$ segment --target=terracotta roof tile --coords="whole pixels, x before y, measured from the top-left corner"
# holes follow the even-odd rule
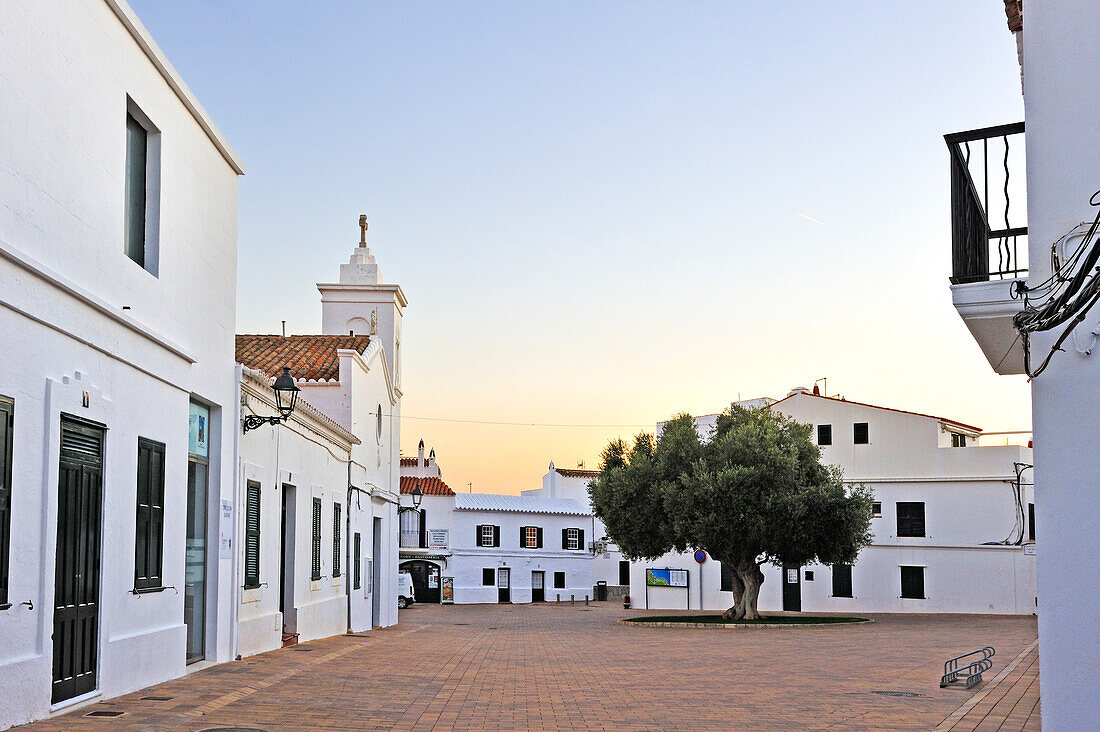
[[[555,471],[564,477],[572,477],[593,478],[599,476],[599,470],[575,469],[556,468]]]
[[[412,457],[400,456],[400,465],[403,467],[413,467],[417,466],[419,458],[417,457]]]
[[[443,496],[453,496],[456,494],[439,478],[434,477],[426,478],[419,478],[412,476],[400,476],[400,494],[411,494],[418,483],[424,495]]]
[[[298,335],[284,337],[276,335],[236,335],[236,361],[250,368],[264,372],[273,377],[279,376],[283,367],[289,367],[296,380],[323,381],[333,381],[339,379],[339,360],[337,356],[337,349],[354,350],[362,355],[371,341],[369,336]]]

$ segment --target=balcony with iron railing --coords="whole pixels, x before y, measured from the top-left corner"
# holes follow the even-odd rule
[[[1022,308],[1021,300],[1013,297],[1014,282],[1027,279],[1028,251],[1026,216],[1026,184],[1024,150],[1024,122],[945,135],[950,158],[952,272],[950,278],[953,303],[994,370],[1003,374],[1023,373],[1023,350],[1012,323],[1012,316]]]

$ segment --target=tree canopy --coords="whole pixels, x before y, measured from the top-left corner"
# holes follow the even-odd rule
[[[737,618],[755,618],[764,562],[799,566],[808,563],[853,563],[860,549],[870,543],[871,492],[863,486],[845,487],[839,469],[821,465],[819,448],[810,440],[811,427],[768,408],[753,410],[732,407],[719,416],[713,437],[702,441],[689,414],[681,414],[666,423],[658,437],[646,433],[638,434],[629,450],[622,440],[613,441],[603,450],[599,476],[590,483],[589,491],[594,510],[625,557],[654,559],[672,550],[703,549],[734,572],[734,604],[726,615]]]

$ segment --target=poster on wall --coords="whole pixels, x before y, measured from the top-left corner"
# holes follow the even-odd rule
[[[427,529],[427,540],[428,548],[433,549],[445,549],[448,545],[448,538],[449,530],[445,529]]]
[[[204,458],[209,456],[209,409],[191,402],[189,417],[189,452],[193,454]]]
[[[454,592],[453,587],[454,577],[442,577],[441,602],[443,604],[454,604]]]
[[[677,569],[650,569],[646,568],[646,586],[688,587],[688,574],[687,570]]]

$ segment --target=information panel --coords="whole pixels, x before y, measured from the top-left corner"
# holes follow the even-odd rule
[[[646,585],[651,586],[688,587],[688,574],[687,570],[679,569],[657,569],[647,568],[646,573]]]

